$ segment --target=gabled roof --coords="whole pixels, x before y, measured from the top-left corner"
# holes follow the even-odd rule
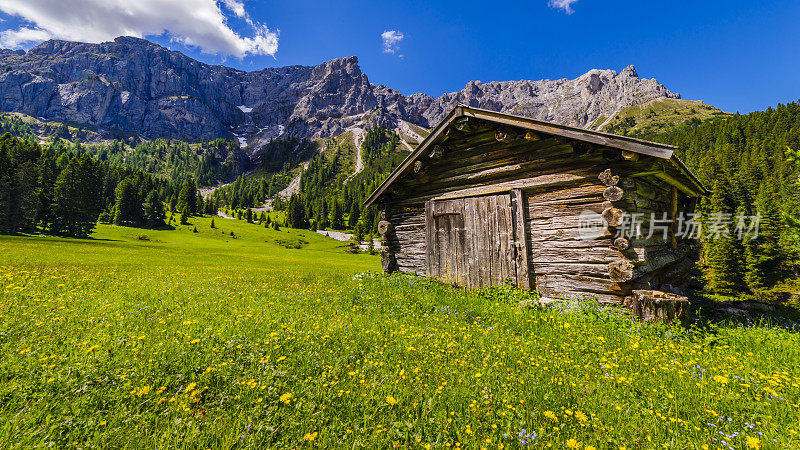
[[[612,148],[629,151],[670,161],[680,173],[688,179],[698,192],[705,194],[709,192],[696,177],[674,153],[675,146],[607,133],[551,123],[514,115],[506,114],[459,104],[453,109],[365,201],[364,206],[369,206],[373,203],[404,173],[411,168],[416,160],[427,153],[430,147],[439,141],[444,131],[457,119],[461,117],[470,117],[509,126],[517,127],[542,133],[591,143]]]

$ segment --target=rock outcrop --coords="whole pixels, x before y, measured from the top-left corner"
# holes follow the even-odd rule
[[[145,40],[121,36],[112,42],[93,44],[53,40],[42,43],[27,52],[0,50],[0,111],[22,112],[38,117],[81,125],[108,136],[121,132],[138,134],[146,138],[173,137],[194,140],[222,137],[237,138],[241,144],[254,146],[281,135],[320,137],[336,135],[351,127],[378,124],[392,125],[401,119],[426,127],[434,126],[458,103],[576,126],[587,126],[599,117],[607,117],[625,107],[658,98],[679,98],[653,79],[640,79],[632,65],[619,73],[612,70],[593,70],[573,80],[508,81],[483,83],[473,80],[462,90],[436,98],[425,94],[404,95],[388,87],[373,85],[361,71],[356,57],[339,58],[313,67],[295,66],[248,72],[217,65],[208,65]]]

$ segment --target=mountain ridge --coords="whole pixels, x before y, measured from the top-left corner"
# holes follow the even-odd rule
[[[247,71],[200,62],[178,52],[140,38],[120,37],[113,41],[96,44],[55,40],[46,41],[25,52],[3,49],[0,54],[0,109],[94,128],[102,135],[112,135],[117,132],[132,132],[147,138],[168,137],[196,140],[222,137],[238,139],[241,145],[256,147],[284,135],[315,138],[335,136],[349,129],[383,125],[394,128],[401,120],[425,127],[433,127],[458,103],[574,126],[588,127],[601,117],[610,117],[623,108],[661,98],[681,98],[654,79],[641,79],[632,65],[620,71],[593,69],[575,79],[468,82],[462,90],[435,97],[422,93],[405,95],[387,86],[373,84],[361,69],[356,56],[338,58],[313,66],[290,66]]]

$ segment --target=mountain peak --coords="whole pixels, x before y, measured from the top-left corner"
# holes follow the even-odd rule
[[[341,72],[345,73],[349,76],[360,76],[362,73],[358,63],[358,58],[355,56],[346,56],[348,57],[336,58],[322,63],[314,67],[313,76],[316,78],[324,77],[336,72]]]
[[[145,46],[149,46],[162,47],[157,44],[142,38],[131,36],[119,36],[114,39],[114,42],[118,44],[138,45]]]
[[[624,69],[620,72],[620,76],[638,78],[638,75],[634,66],[635,65],[629,65]]]
[[[313,66],[296,66],[247,72],[218,65],[205,64],[141,38],[122,36],[111,42],[96,44],[51,40],[38,45],[25,54],[0,51],[0,63],[14,68],[0,74],[0,110],[24,112],[51,120],[83,124],[112,133],[118,131],[136,133],[146,138],[173,137],[194,140],[237,136],[242,144],[253,147],[285,134],[301,137],[329,137],[354,127],[365,128],[377,123],[388,125],[402,121],[425,127],[436,126],[458,103],[572,126],[587,127],[600,117],[609,117],[622,108],[661,98],[679,98],[654,79],[640,79],[632,65],[619,72],[594,69],[574,79],[470,82],[460,91],[447,93],[437,98],[424,94],[404,95],[390,88],[373,85],[362,71],[356,56],[338,58]]]

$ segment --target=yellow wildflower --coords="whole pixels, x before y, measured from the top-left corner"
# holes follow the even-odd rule
[[[755,449],[761,449],[762,445],[761,444],[761,440],[755,437],[747,436],[746,441],[748,448]]]
[[[306,433],[303,438],[303,440],[311,441],[315,440],[318,434],[318,432],[315,432],[311,433]]]

